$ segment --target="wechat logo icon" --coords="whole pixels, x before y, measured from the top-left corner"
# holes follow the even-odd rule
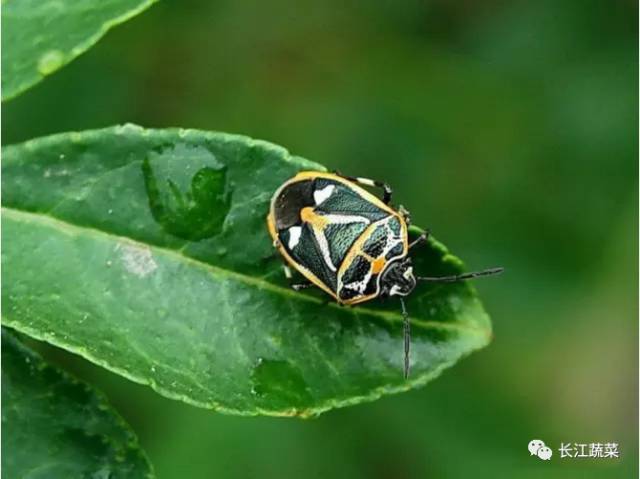
[[[530,441],[528,445],[528,449],[530,453],[530,455],[534,455],[541,459],[546,461],[550,459],[553,453],[551,448],[547,447],[542,440],[535,439]]]

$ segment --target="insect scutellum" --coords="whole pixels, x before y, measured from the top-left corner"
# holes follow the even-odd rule
[[[418,281],[453,282],[499,273],[503,268],[497,268],[458,275],[439,277],[415,276],[409,251],[427,240],[429,232],[425,232],[412,242],[408,241],[409,212],[401,206],[397,210],[391,207],[392,190],[387,184],[365,178],[344,176],[338,173],[304,171],[282,184],[273,196],[267,221],[274,244],[288,265],[305,277],[306,282],[291,284],[296,291],[314,285],[331,295],[339,304],[354,305],[376,298],[399,297],[403,319],[404,343],[404,377],[408,378],[410,362],[410,322],[404,298],[412,293]],[[380,188],[383,192],[382,199],[375,196],[359,185]]]

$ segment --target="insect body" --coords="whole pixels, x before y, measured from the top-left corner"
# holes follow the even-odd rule
[[[393,191],[385,184],[364,178],[353,178],[325,172],[304,171],[285,182],[274,194],[267,219],[268,227],[275,245],[288,264],[304,276],[308,282],[291,285],[296,289],[316,285],[342,304],[353,305],[374,299],[396,296],[401,299],[405,334],[405,377],[408,377],[410,336],[408,315],[402,297],[409,295],[415,287],[417,280],[432,281],[456,281],[501,272],[500,268],[461,275],[434,278],[414,276],[409,250],[427,239],[426,233],[410,244],[408,240],[409,213],[402,208],[396,210],[389,205]],[[381,200],[359,185],[381,188],[384,193]],[[291,273],[285,268],[288,278]]]

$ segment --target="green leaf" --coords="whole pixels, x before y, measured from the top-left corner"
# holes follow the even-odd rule
[[[18,95],[71,61],[90,48],[112,27],[124,22],[149,7],[155,0],[60,0],[54,1],[32,0],[7,0],[2,2],[2,101]]]
[[[279,185],[302,169],[325,170],[322,166],[291,155],[281,147],[240,136],[191,130],[147,130],[131,125],[101,130],[61,134],[5,148],[3,166],[3,265],[7,278],[3,290],[3,322],[27,334],[66,349],[170,397],[199,406],[237,414],[310,415],[423,385],[463,356],[487,344],[491,336],[489,320],[470,284],[421,284],[407,301],[412,320],[412,373],[408,382],[402,379],[402,320],[399,304],[370,302],[354,308],[337,306],[320,291],[295,292],[288,287],[278,259],[265,260],[273,251],[265,220],[271,195]],[[434,240],[414,255],[416,271],[434,276],[462,271],[461,263]]]
[[[61,371],[45,363],[39,356],[19,342],[12,334],[2,329],[2,478],[9,478],[111,478],[115,479],[153,477],[150,466],[139,447],[135,435],[99,393]]]

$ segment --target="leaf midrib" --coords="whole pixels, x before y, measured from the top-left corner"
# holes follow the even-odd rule
[[[148,248],[155,252],[169,256],[188,264],[192,264],[209,272],[213,275],[232,278],[254,287],[299,300],[321,304],[325,304],[323,300],[299,293],[291,289],[282,287],[261,279],[227,269],[184,255],[178,250],[141,242],[126,236],[118,235],[94,228],[70,223],[47,214],[30,212],[11,207],[1,206],[2,213],[19,221],[25,219],[53,227],[72,235],[85,234],[103,237],[115,242],[124,241],[141,248]],[[426,330],[433,329],[440,329],[455,330],[488,337],[490,333],[480,328],[476,328],[458,323],[447,323],[421,320],[412,318],[411,323]],[[358,306],[357,310],[361,313],[380,318],[389,322],[403,322],[402,315],[387,311],[371,309]],[[329,303],[327,306],[338,309],[343,308],[336,303]]]

